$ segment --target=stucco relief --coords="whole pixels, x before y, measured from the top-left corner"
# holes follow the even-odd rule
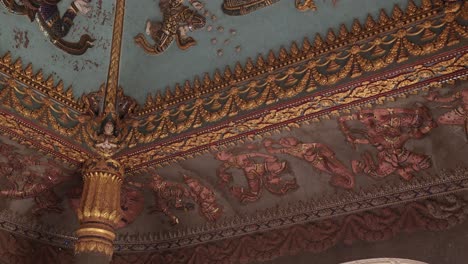
[[[53,188],[66,180],[68,175],[65,175],[63,170],[59,167],[57,163],[52,160],[43,159],[40,155],[26,154],[22,153],[14,146],[0,141],[0,173],[1,179],[4,183],[0,193],[0,197],[12,199],[22,199],[33,198],[35,204],[31,211],[33,215],[39,216],[45,213],[60,213],[64,210],[61,204],[61,200],[54,191]]]
[[[343,116],[339,118],[339,122],[341,130],[346,135],[346,140],[352,144],[355,149],[355,144],[369,144],[373,146],[378,150],[376,164],[371,153],[365,152],[361,155],[364,160],[352,160],[352,166],[355,173],[364,173],[372,177],[378,178],[382,178],[394,173],[399,175],[406,180],[410,180],[414,177],[414,173],[427,169],[431,166],[431,161],[429,156],[408,150],[405,146],[408,141],[412,139],[416,140],[422,138],[437,126],[431,115],[430,110],[422,105],[411,108],[403,108],[367,109],[348,116]],[[353,120],[357,120],[366,128],[363,130],[351,129],[346,122]]]
[[[343,264],[429,264],[424,262],[413,260],[407,259],[391,258],[378,258],[374,259],[365,259],[342,263]]]
[[[160,0],[159,5],[160,9],[163,14],[163,20],[160,22],[147,21],[146,28],[146,33],[154,41],[154,45],[152,45],[148,42],[143,34],[139,34],[134,38],[137,45],[139,45],[146,52],[153,55],[159,54],[163,52],[175,41],[180,49],[185,50],[197,44],[195,39],[187,35],[191,31],[200,29],[204,27],[206,23],[205,17],[196,10],[190,9],[188,6],[184,5],[184,0]],[[199,5],[202,5],[198,2]]]
[[[32,21],[36,20],[44,33],[55,46],[72,55],[80,55],[86,52],[88,48],[93,47],[93,38],[86,34],[82,35],[79,41],[75,43],[64,40],[72,28],[75,17],[79,14],[85,15],[91,10],[91,6],[89,4],[92,0],[74,0],[63,15],[61,17],[58,5],[62,0],[21,0],[18,4],[17,0],[1,0],[0,1],[8,11],[14,14],[27,16]]]
[[[436,102],[442,104],[438,107],[443,108],[447,108],[451,110],[449,110],[437,118],[437,123],[441,125],[453,125],[462,126],[465,133],[466,140],[468,141],[468,88],[461,89],[463,90],[450,93],[446,95],[442,95],[437,91],[432,91],[425,97],[429,101]]]
[[[150,213],[162,213],[168,217],[172,225],[179,224],[180,220],[172,211],[175,210],[187,211],[195,209],[195,202],[198,206],[199,214],[208,221],[213,222],[219,219],[223,213],[223,207],[218,203],[214,192],[199,180],[190,176],[184,175],[184,184],[167,180],[158,174],[153,174],[150,179],[148,185],[153,194],[155,202],[155,205],[150,207]],[[140,183],[133,182],[132,185],[142,188],[144,185]]]
[[[234,150],[222,151],[216,153],[216,159],[223,162],[221,166],[217,169],[217,173],[221,186],[229,185],[233,181],[233,177],[229,170],[232,169],[242,171],[247,181],[247,186],[229,186],[229,192],[242,203],[247,203],[254,202],[260,199],[262,190],[265,189],[269,192],[276,195],[284,195],[298,188],[295,178],[289,179],[282,178],[287,168],[287,163],[272,155],[262,153],[252,150],[247,150],[234,154]]]

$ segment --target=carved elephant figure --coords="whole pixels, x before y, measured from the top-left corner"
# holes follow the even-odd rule
[[[88,48],[93,47],[93,38],[86,34],[82,35],[78,42],[70,42],[63,39],[69,32],[73,25],[73,21],[77,14],[86,14],[90,9],[88,3],[92,0],[74,0],[63,16],[60,16],[60,12],[57,6],[61,0],[18,0],[0,0],[9,12],[19,15],[24,15],[29,17],[31,21],[36,20],[44,33],[54,45],[68,53],[74,55],[80,55],[86,52]]]

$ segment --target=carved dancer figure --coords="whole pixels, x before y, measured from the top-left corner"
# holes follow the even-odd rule
[[[339,122],[341,130],[345,134],[347,141],[353,144],[372,144],[377,150],[377,164],[375,164],[371,154],[367,152],[362,155],[364,161],[352,160],[353,172],[358,173],[363,172],[373,177],[382,178],[387,176],[395,172],[401,176],[404,180],[409,180],[413,177],[413,173],[429,168],[431,165],[431,160],[429,156],[412,152],[405,148],[406,142],[411,139],[419,139],[428,133],[437,126],[430,114],[428,108],[420,105],[415,108],[408,109],[404,108],[391,108],[383,109],[363,110],[358,113],[339,118]],[[352,120],[356,120],[366,127],[364,131],[351,131],[346,122]],[[353,133],[358,133],[363,135],[364,137],[356,139]]]
[[[334,186],[349,189],[354,188],[354,174],[341,162],[337,159],[332,149],[325,144],[317,143],[301,143],[298,139],[291,137],[283,137],[278,142],[268,139],[263,142],[267,151],[272,154],[282,153],[291,155],[309,162],[313,167],[332,176],[330,184]],[[273,144],[280,144],[281,148],[274,148]]]
[[[0,0],[11,13],[28,16],[32,22],[35,18],[36,19],[44,33],[49,37],[49,39],[54,45],[68,53],[74,55],[80,55],[86,52],[93,44],[93,39],[87,34],[81,36],[80,41],[75,43],[69,42],[63,39],[69,32],[73,25],[73,21],[77,14],[86,14],[90,11],[89,2],[92,0],[74,0],[63,16],[61,16],[57,6],[61,0],[18,0]]]
[[[459,125],[463,126],[465,133],[467,142],[468,140],[468,87],[462,90],[447,96],[441,96],[438,91],[430,92],[426,98],[427,100],[442,103],[450,103],[447,107],[453,109],[439,117],[437,120],[438,124],[447,125]]]
[[[223,185],[233,181],[232,175],[227,171],[232,168],[239,169],[243,171],[247,181],[247,187],[231,186],[230,191],[240,202],[245,203],[253,202],[259,199],[263,186],[270,192],[277,195],[283,195],[298,188],[298,186],[295,179],[289,180],[285,180],[281,178],[281,174],[286,168],[286,161],[279,161],[275,156],[254,152],[235,155],[228,151],[221,151],[216,154],[216,159],[224,162],[218,170],[218,177]],[[264,161],[258,162],[257,160],[261,159]]]
[[[138,34],[135,38],[135,42],[149,54],[156,55],[165,51],[172,43],[175,40],[180,49],[184,50],[196,45],[196,40],[189,36],[187,36],[188,31],[191,31],[203,28],[205,26],[206,20],[204,16],[193,10],[183,4],[184,0],[160,0],[159,5],[160,9],[163,14],[163,22],[157,22],[147,21],[146,28],[146,34],[154,40],[155,44],[153,46],[148,42],[143,34]]]
[[[212,191],[198,181],[185,175],[184,177],[185,181],[189,187],[189,189],[180,183],[171,182],[156,174],[153,177],[149,185],[154,193],[155,201],[156,205],[152,208],[151,212],[161,212],[171,219],[171,224],[175,225],[179,223],[179,219],[171,211],[171,209],[184,210],[186,211],[194,209],[194,204],[192,200],[198,204],[200,213],[209,221],[215,221],[222,215],[222,207],[217,204],[213,191]]]

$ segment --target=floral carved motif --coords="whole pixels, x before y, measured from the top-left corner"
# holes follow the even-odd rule
[[[337,219],[324,220],[301,225],[295,225],[287,228],[274,230],[267,232],[248,235],[199,245],[180,250],[134,254],[123,256],[116,255],[113,263],[122,264],[131,261],[141,263],[189,263],[193,264],[204,263],[215,263],[260,262],[274,259],[283,256],[295,255],[301,252],[319,253],[333,247],[341,242],[350,245],[357,241],[376,242],[390,239],[403,232],[408,233],[422,230],[433,231],[447,230],[465,221],[468,214],[467,202],[461,197],[454,195],[448,195],[443,198],[412,202],[399,207],[391,207],[358,213]]]

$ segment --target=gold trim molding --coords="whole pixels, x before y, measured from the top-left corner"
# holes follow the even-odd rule
[[[178,85],[172,90],[167,90],[165,95],[149,96],[145,105],[121,122],[130,136],[127,145],[129,149],[115,155],[119,161],[137,167],[148,163],[150,159],[162,161],[172,159],[171,155],[183,152],[189,156],[199,151],[192,150],[220,140],[229,144],[229,139],[250,131],[262,129],[269,126],[271,122],[282,122],[310,112],[310,108],[286,113],[282,110],[272,110],[268,115],[269,119],[250,115],[242,125],[234,121],[219,128],[221,123],[260,109],[265,105],[282,105],[288,101],[317,94],[314,98],[317,102],[316,108],[324,112],[350,92],[345,90],[341,96],[328,88],[370,73],[381,71],[390,66],[397,66],[408,60],[434,54],[450,46],[454,46],[468,37],[467,23],[468,3],[423,0],[419,8],[411,0],[404,12],[396,5],[390,17],[383,10],[377,20],[369,16],[364,24],[355,20],[351,30],[342,25],[338,31],[330,30],[325,37],[317,35],[312,45],[306,38],[301,48],[294,42],[289,50],[282,48],[276,55],[272,50],[266,58],[259,56],[255,63],[250,58],[243,67],[238,62],[232,71],[228,66],[222,75],[218,69],[213,76],[205,75],[203,79],[196,78],[192,84],[187,81],[183,87]],[[64,90],[61,80],[56,86],[52,77],[45,78],[40,70],[34,74],[31,64],[24,68],[21,59],[14,61],[8,52],[0,61],[0,84],[4,85],[0,92],[0,101],[4,109],[12,112],[44,131],[50,130],[58,136],[47,139],[53,147],[54,143],[72,142],[76,145],[75,152],[70,154],[67,148],[60,147],[54,152],[80,163],[87,160],[93,151],[92,132],[86,124],[94,117],[84,99],[75,100],[71,88]],[[452,74],[466,64],[466,58],[462,57],[448,64]],[[365,89],[386,90],[380,80],[361,84]],[[114,89],[104,96],[107,110],[114,107],[107,100],[115,101]],[[427,65],[418,65],[422,71],[426,68],[439,74],[449,74],[449,70],[434,69]],[[47,136],[31,137],[31,141],[42,141]],[[201,131],[206,124],[214,128],[209,132]],[[194,132],[180,140],[180,135],[189,131]],[[376,96],[362,92],[359,96]],[[163,143],[170,136],[174,136],[173,140]],[[116,12],[116,18],[122,16],[121,12]],[[354,87],[352,93],[360,90]],[[117,84],[107,84],[115,88]],[[119,63],[114,59],[111,64]]]
[[[386,101],[390,101],[426,90],[430,87],[439,87],[448,80],[465,79],[468,74],[468,48],[463,48],[450,55],[443,56],[437,60],[433,59],[408,66],[404,69],[400,69],[401,73],[395,76],[371,81],[364,81],[352,87],[346,87],[332,91],[326,92],[301,100],[297,103],[284,105],[275,109],[269,109],[255,115],[236,120],[225,125],[198,133],[164,144],[140,149],[132,153],[126,153],[116,158],[121,164],[129,164],[127,171],[135,171],[152,165],[163,166],[173,161],[186,159],[197,155],[210,149],[216,149],[220,147],[233,146],[239,142],[248,139],[253,140],[256,136],[268,135],[275,131],[279,132],[283,129],[289,129],[298,127],[303,124],[329,119],[342,113],[348,113],[352,110],[356,110],[376,104],[382,104]],[[420,87],[413,88],[413,86],[423,83]]]

